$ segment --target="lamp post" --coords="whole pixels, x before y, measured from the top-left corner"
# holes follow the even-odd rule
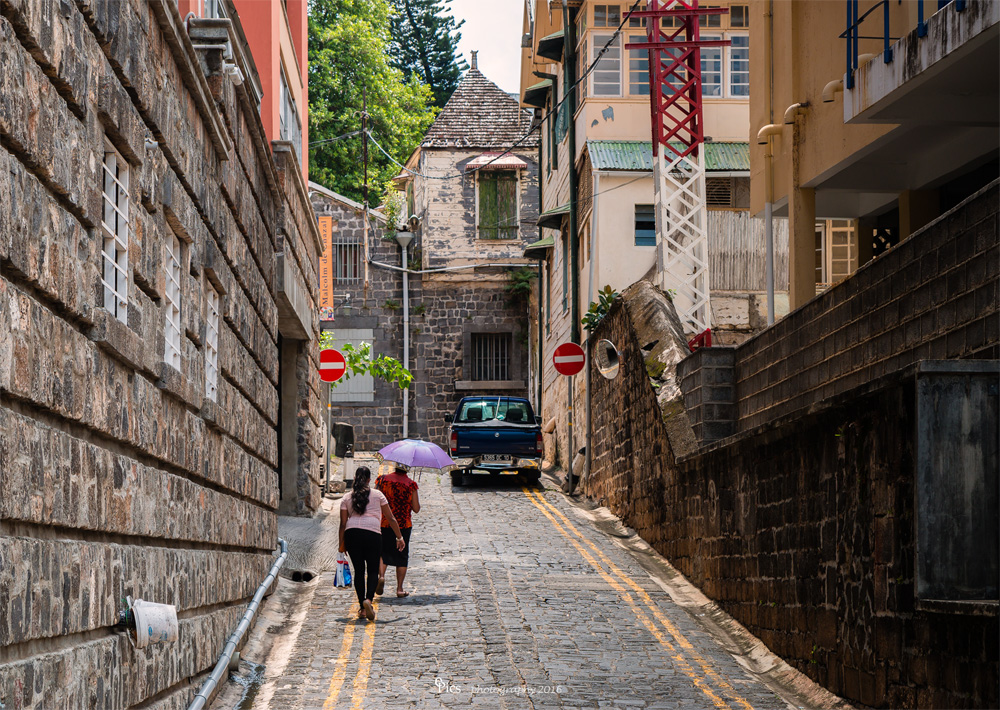
[[[408,249],[414,238],[413,234],[408,231],[397,231],[396,240],[402,249],[401,254],[403,305],[403,367],[408,370],[409,366],[409,305],[408,282]],[[408,408],[409,394],[408,388],[403,388],[403,411],[402,438],[407,439],[409,434],[408,430],[409,426]]]

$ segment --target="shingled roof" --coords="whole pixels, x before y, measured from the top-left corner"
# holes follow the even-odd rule
[[[529,131],[532,118],[531,114],[520,107],[519,102],[488,79],[476,68],[472,68],[465,75],[459,85],[426,134],[422,143],[423,148],[457,147],[468,148],[509,148]],[[518,146],[528,149],[537,148],[539,138],[537,131]]]

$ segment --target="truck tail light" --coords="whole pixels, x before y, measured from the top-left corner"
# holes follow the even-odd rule
[[[544,454],[544,441],[542,433],[536,433],[536,454],[541,458]]]
[[[457,444],[457,433],[453,430],[450,435],[450,443],[451,453],[452,457],[456,456],[458,447]]]

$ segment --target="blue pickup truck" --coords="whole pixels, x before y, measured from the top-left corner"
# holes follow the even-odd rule
[[[451,472],[453,486],[461,486],[465,475],[481,470],[496,477],[503,473],[522,474],[532,482],[540,480],[543,443],[539,417],[535,416],[527,399],[502,396],[469,396],[460,401],[454,414],[446,415],[445,420],[451,424],[449,440],[451,457],[462,467]]]

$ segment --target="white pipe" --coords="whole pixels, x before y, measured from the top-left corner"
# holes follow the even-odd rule
[[[409,348],[410,344],[409,321],[409,305],[408,282],[409,271],[407,267],[408,259],[408,245],[403,247],[401,259],[402,273],[403,305],[403,367],[409,370]],[[409,388],[405,387],[402,392],[403,406],[402,439],[406,439],[409,435],[408,428],[409,423],[408,412]]]
[[[781,133],[783,129],[783,124],[767,124],[760,129],[757,135],[757,143],[761,145],[766,145],[770,136],[782,134]]]
[[[844,83],[843,79],[838,79],[829,82],[825,85],[822,91],[822,101],[827,103],[834,102],[836,97],[836,93],[844,91]]]
[[[538,268],[537,262],[509,263],[501,263],[491,262],[471,264],[451,267],[443,267],[432,269],[414,270],[374,261],[369,259],[368,263],[379,268],[416,275],[431,273],[435,273],[487,267],[511,267]]]
[[[187,710],[204,710],[220,682],[224,679],[237,646],[251,625],[266,592],[276,578],[288,555],[288,548],[285,539],[278,538],[280,554],[278,558],[271,567],[268,575],[258,588],[243,617],[235,630],[228,640],[216,665],[189,706]]]
[[[795,103],[789,106],[785,111],[783,117],[783,123],[787,125],[793,125],[795,122],[795,118],[798,114],[803,113],[805,108],[809,107],[809,101],[804,101],[806,102]]]
[[[766,279],[767,301],[767,322],[769,326],[774,324],[775,320],[774,264],[773,257],[773,229],[772,204],[769,200],[765,205],[765,257]]]

